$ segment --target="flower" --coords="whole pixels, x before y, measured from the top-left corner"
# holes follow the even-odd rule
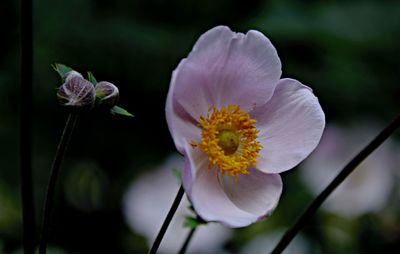
[[[232,227],[241,227],[246,226],[268,216],[277,205],[282,191],[282,182],[279,173],[291,169],[306,157],[318,145],[325,123],[324,114],[317,99],[310,88],[293,79],[281,79],[281,63],[276,51],[270,41],[260,32],[252,30],[245,34],[232,32],[228,27],[218,26],[208,31],[199,38],[188,57],[182,60],[174,71],[172,77],[166,103],[166,115],[168,126],[177,150],[185,156],[185,164],[182,175],[184,188],[198,215],[207,221],[216,221]]]
[[[178,181],[174,176],[171,169],[181,168],[183,161],[182,157],[177,155],[171,155],[162,165],[146,173],[130,185],[124,196],[123,203],[123,211],[128,225],[135,231],[143,235],[147,238],[149,246],[153,243],[156,236],[161,225],[178,189]],[[219,253],[223,243],[230,237],[231,233],[230,229],[216,223],[212,223],[205,226],[201,226],[197,229],[189,246],[187,253]],[[161,243],[159,253],[176,253],[182,245],[190,229],[183,227],[185,216],[191,215],[188,200],[185,198],[181,203]]]
[[[400,158],[399,153],[393,152],[397,149],[393,141],[388,140],[382,145],[355,169],[355,171],[331,194],[322,207],[326,210],[350,219],[356,217],[372,212],[377,212],[383,208],[387,203],[396,180],[395,173],[398,167],[397,160]],[[372,123],[365,122],[356,126],[352,126],[345,129],[333,124],[327,128],[319,146],[315,151],[302,165],[301,176],[304,182],[315,195],[319,194],[333,179],[340,171],[350,159],[354,157],[378,132]]]

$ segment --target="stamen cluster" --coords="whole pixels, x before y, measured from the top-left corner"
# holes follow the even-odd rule
[[[259,131],[254,126],[256,120],[251,118],[247,112],[241,110],[239,106],[235,105],[231,105],[218,109],[213,106],[209,109],[207,116],[201,116],[199,120],[202,127],[201,140],[198,144],[193,145],[199,146],[202,151],[207,154],[209,161],[209,168],[212,168],[215,164],[222,174],[227,174],[236,178],[240,174],[249,174],[248,167],[255,166],[258,154],[262,148],[261,144],[257,141],[257,135]],[[222,136],[230,138],[228,139],[221,139]]]

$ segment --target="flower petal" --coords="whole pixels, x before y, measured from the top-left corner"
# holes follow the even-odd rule
[[[218,180],[217,172],[216,168],[208,169],[208,158],[198,149],[192,149],[187,155],[190,162],[190,166],[195,168],[196,173],[196,177],[191,185],[191,191],[186,191],[198,215],[207,221],[217,221],[231,227],[241,227],[246,226],[258,220],[258,216],[245,211],[239,208],[228,198]]]
[[[168,124],[178,149],[182,150],[181,142],[182,138],[189,140],[187,131],[179,129],[175,130],[175,126],[181,126],[175,118],[183,118],[182,122],[188,121],[194,125],[201,115],[205,115],[211,106],[220,107],[234,104],[240,106],[243,110],[248,111],[259,105],[265,104],[271,97],[281,74],[281,63],[276,51],[272,44],[264,35],[259,32],[251,30],[246,34],[232,32],[228,27],[218,26],[208,31],[199,38],[187,59],[182,60],[173,73],[166,105]]]
[[[281,79],[277,86],[273,96],[269,102],[253,111],[250,115],[257,120],[256,127],[260,130],[259,137],[259,141],[263,147],[260,153],[257,163],[257,169],[266,173],[279,173],[291,169],[309,155],[315,148],[319,142],[325,125],[325,117],[317,98],[313,94],[311,89],[306,86],[302,85],[299,81],[291,79]]]
[[[166,109],[166,118],[169,129],[174,142],[177,149],[183,155],[186,146],[193,140],[200,140],[201,129],[200,131],[197,120],[190,116],[182,107],[182,106],[176,103],[176,100],[173,100],[172,97],[175,85],[175,82],[171,82],[171,86],[167,96]],[[176,76],[174,72],[173,77],[173,81]]]
[[[191,193],[191,189],[193,184],[194,179],[193,177],[195,174],[194,170],[193,169],[192,171],[193,167],[191,167],[190,161],[186,155],[185,158],[182,174],[182,183],[187,194]],[[203,159],[205,158],[200,158]]]
[[[279,174],[266,174],[250,167],[248,175],[239,175],[237,181],[232,177],[227,175],[218,177],[225,192],[232,202],[238,207],[243,210],[253,214],[261,218],[272,213],[279,201],[280,196],[282,192],[282,182]]]
[[[259,32],[251,30],[246,34],[232,32],[228,27],[218,26],[203,34],[196,43],[186,62],[178,70],[177,81],[181,88],[177,95],[181,92],[189,97],[181,96],[177,97],[181,105],[188,109],[192,112],[196,112],[198,97],[197,89],[212,105],[218,107],[234,104],[241,106],[242,109],[248,111],[256,105],[262,105],[270,99],[277,83],[281,75],[281,63],[276,51],[269,39]],[[207,111],[203,111],[193,115],[196,119]],[[193,82],[192,76],[201,77],[201,79],[197,79]],[[209,103],[206,108],[200,110],[208,110]]]

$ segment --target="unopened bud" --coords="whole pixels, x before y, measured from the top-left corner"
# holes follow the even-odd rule
[[[75,74],[78,72],[74,72],[69,75],[66,75],[66,80],[64,84],[58,89],[57,95],[60,105],[67,107],[73,111],[87,111],[93,108],[95,100],[95,89],[91,83],[80,76]]]
[[[102,107],[105,107],[110,108],[116,105],[118,101],[119,97],[119,91],[117,87],[113,84],[109,82],[105,81],[98,82],[95,88],[96,93],[96,97],[98,101],[98,105]]]

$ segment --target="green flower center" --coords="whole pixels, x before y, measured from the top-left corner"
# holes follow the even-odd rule
[[[225,154],[226,155],[230,155],[234,153],[235,153],[238,148],[240,140],[238,134],[233,130],[220,130],[218,134],[218,144],[223,150]]]

